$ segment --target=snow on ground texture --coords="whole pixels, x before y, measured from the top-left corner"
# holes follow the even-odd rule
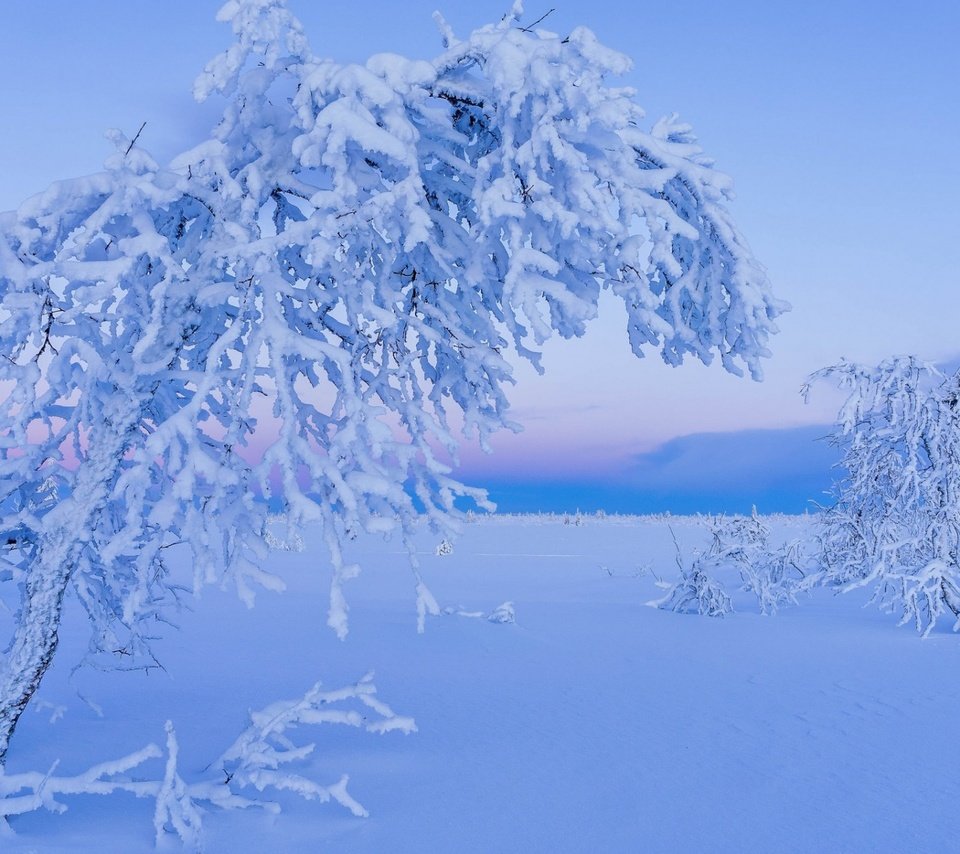
[[[721,620],[666,612],[643,605],[663,594],[650,570],[671,581],[677,574],[668,520],[686,554],[706,541],[705,531],[690,519],[497,517],[466,525],[453,553],[437,556],[438,538],[421,533],[423,575],[447,615],[428,619],[426,633],[418,636],[411,579],[399,544],[368,538],[353,543],[347,558],[361,562],[364,572],[345,589],[351,608],[351,635],[341,643],[325,625],[329,576],[319,540],[299,554],[277,553],[272,563],[290,585],[286,594],[261,594],[253,611],[226,593],[208,592],[157,647],[166,672],[132,673],[69,672],[87,642],[76,613],[65,628],[59,659],[14,739],[7,772],[45,771],[60,757],[57,774],[72,774],[162,740],[167,718],[176,725],[182,777],[198,779],[249,723],[248,712],[303,693],[319,679],[330,689],[353,683],[374,668],[379,699],[416,720],[416,735],[325,726],[308,735],[317,744],[307,774],[326,786],[349,773],[351,793],[372,815],[357,819],[341,807],[280,796],[283,812],[211,812],[204,816],[206,850],[237,852],[329,850],[357,852],[450,851],[952,851],[960,842],[948,834],[957,798],[959,638],[942,627],[925,641],[874,608],[864,609],[865,591],[836,597],[822,591],[773,617],[762,617],[744,594],[733,595],[736,613]],[[153,801],[120,795],[71,797],[64,815],[37,812],[13,819],[17,837],[0,840],[4,852],[152,851]],[[803,532],[804,519],[773,519],[774,533],[791,538]],[[468,618],[491,613],[506,602],[514,603],[515,624]],[[104,710],[102,719],[76,697],[76,688]]]

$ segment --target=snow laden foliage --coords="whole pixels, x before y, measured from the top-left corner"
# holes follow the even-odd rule
[[[371,673],[356,684],[326,692],[318,682],[299,700],[278,702],[250,715],[251,724],[219,758],[207,765],[208,777],[187,783],[179,770],[179,747],[172,722],[166,722],[166,756],[161,780],[145,778],[142,766],[165,755],[154,743],[121,759],[101,763],[71,777],[55,776],[57,763],[46,773],[0,774],[0,835],[10,831],[7,818],[41,809],[60,813],[68,808],[58,797],[123,792],[155,800],[154,826],[158,845],[172,833],[190,850],[201,850],[203,814],[210,809],[260,808],[275,813],[280,811],[280,804],[249,795],[253,791],[291,792],[308,800],[335,801],[359,818],[369,814],[347,791],[347,775],[327,786],[287,769],[291,766],[304,765],[315,749],[312,743],[297,745],[291,738],[299,727],[331,723],[363,728],[372,733],[416,732],[414,720],[398,715],[377,697]]]
[[[761,614],[775,614],[780,607],[798,604],[797,594],[810,589],[818,580],[816,573],[810,572],[810,558],[801,541],[795,539],[778,546],[770,543],[770,530],[754,510],[751,516],[719,516],[706,519],[711,538],[707,549],[695,552],[689,567],[684,562],[675,536],[674,539],[680,578],[669,590],[666,596],[649,604],[668,610],[712,616],[722,616],[733,611],[732,601],[717,576],[730,571],[738,574],[742,590],[755,596]]]
[[[821,551],[824,583],[843,589],[873,585],[873,601],[900,616],[900,624],[912,623],[920,634],[928,636],[942,615],[954,620],[954,631],[960,629],[960,373],[945,377],[937,368],[914,357],[893,357],[874,367],[845,362],[817,372],[810,380],[835,382],[848,394],[831,441],[841,449],[845,476],[835,487],[835,503],[822,512]]]
[[[379,54],[360,66],[314,57],[299,23],[279,0],[242,0],[220,10],[237,37],[233,46],[210,63],[196,85],[197,98],[221,97],[224,114],[210,138],[162,168],[137,142],[113,131],[115,152],[99,175],[59,182],[0,219],[0,527],[6,534],[4,577],[21,585],[19,617],[0,679],[0,763],[14,725],[54,655],[63,596],[71,590],[91,616],[95,648],[128,661],[149,656],[149,637],[180,592],[168,579],[165,550],[182,543],[193,552],[193,593],[206,583],[232,585],[250,603],[257,585],[277,590],[282,583],[263,569],[269,540],[293,543],[304,523],[321,525],[333,567],[328,624],[342,637],[348,629],[343,583],[359,571],[342,557],[341,543],[361,531],[409,537],[418,514],[445,533],[458,522],[458,497],[489,507],[484,494],[450,475],[459,432],[481,443],[506,425],[511,352],[538,364],[540,346],[551,334],[582,335],[604,288],[623,299],[633,351],[655,348],[673,366],[689,355],[759,379],[775,317],[784,310],[725,209],[731,181],[711,168],[686,125],[667,118],[647,129],[632,91],[606,82],[630,65],[581,27],[563,37],[519,25],[520,4],[499,22],[460,39],[441,21],[444,49],[432,63]],[[439,611],[413,560],[419,624]],[[286,533],[270,530],[274,513],[285,519]]]

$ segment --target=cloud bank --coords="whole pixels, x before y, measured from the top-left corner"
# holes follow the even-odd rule
[[[794,428],[694,434],[673,439],[651,452],[625,459],[620,471],[596,476],[564,475],[564,460],[557,460],[552,473],[536,477],[497,474],[485,479],[482,472],[471,472],[470,482],[487,487],[500,512],[571,512],[579,509],[585,512],[651,513],[669,511],[675,513],[747,513],[755,505],[760,512],[801,513],[827,500],[826,493],[837,476],[838,452],[823,439],[831,429],[826,424]]]

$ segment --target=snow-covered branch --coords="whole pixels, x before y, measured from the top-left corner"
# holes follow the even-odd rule
[[[56,764],[45,774],[35,772],[0,775],[0,828],[10,830],[5,819],[41,808],[60,813],[68,807],[57,798],[66,795],[107,795],[122,791],[156,800],[154,824],[158,842],[169,833],[175,833],[189,850],[200,849],[204,807],[225,809],[257,807],[279,813],[280,805],[248,793],[252,790],[294,793],[308,800],[335,801],[359,818],[367,815],[367,810],[348,793],[346,774],[331,784],[323,784],[287,769],[292,765],[303,766],[314,750],[314,744],[295,745],[291,739],[298,728],[332,723],[362,728],[376,734],[398,731],[406,734],[417,731],[413,719],[396,715],[390,707],[377,698],[372,673],[354,684],[326,692],[318,682],[301,699],[277,702],[250,715],[251,724],[219,758],[207,766],[211,776],[192,782],[185,781],[180,772],[178,743],[172,722],[166,723],[166,756],[161,780],[134,778],[129,773],[165,754],[154,744],[120,759],[97,764],[81,774],[69,777],[55,776]]]

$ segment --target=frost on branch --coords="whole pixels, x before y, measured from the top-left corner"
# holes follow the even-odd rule
[[[326,801],[332,798],[358,816],[367,816],[367,811],[346,793],[346,776],[331,786],[322,786],[304,777],[287,772],[283,766],[301,761],[313,751],[314,744],[296,747],[286,732],[300,726],[333,723],[364,728],[370,732],[381,734],[396,730],[406,734],[417,731],[412,718],[398,716],[384,703],[376,698],[371,673],[355,685],[333,691],[323,691],[319,682],[298,701],[281,701],[251,715],[251,724],[213,765],[223,771],[230,789],[254,788],[259,791],[269,788],[292,791],[304,798]],[[361,708],[342,707],[351,700]],[[230,805],[243,805],[232,796]],[[374,720],[367,720],[371,712],[376,716]]]
[[[84,773],[69,777],[54,776],[58,763],[54,764],[46,774],[33,772],[10,775],[0,772],[0,830],[10,832],[8,821],[10,817],[41,809],[62,814],[68,807],[56,798],[65,795],[90,794],[108,795],[118,791],[130,792],[139,797],[155,796],[160,784],[133,780],[128,776],[128,772],[150,760],[160,757],[162,753],[156,745],[151,744],[143,749],[120,759],[94,765]]]
[[[948,563],[941,560],[932,560],[920,568],[910,571],[896,571],[868,576],[861,582],[855,582],[849,587],[856,587],[873,580],[877,582],[872,600],[892,613],[899,614],[899,625],[912,624],[922,636],[927,637],[943,615],[953,621],[953,631],[960,631],[960,576],[958,572],[956,562]]]
[[[731,182],[711,167],[687,126],[669,118],[648,127],[631,91],[607,82],[630,64],[581,27],[565,37],[517,26],[515,13],[459,39],[446,32],[446,48],[430,63],[384,54],[347,66],[313,56],[299,24],[280,0],[230,0],[220,15],[233,26],[236,42],[200,77],[196,94],[224,98],[223,116],[209,139],[162,167],[123,133],[110,134],[116,150],[100,174],[59,182],[0,218],[0,465],[0,530],[10,532],[7,577],[24,579],[20,622],[0,678],[0,763],[14,725],[54,654],[63,595],[72,589],[92,618],[96,646],[149,660],[149,636],[182,592],[170,581],[166,550],[181,544],[193,553],[193,594],[207,583],[233,586],[248,603],[259,585],[278,590],[281,582],[262,569],[271,513],[282,514],[292,532],[311,522],[321,527],[333,564],[329,623],[342,637],[348,629],[344,581],[356,572],[340,555],[340,543],[361,531],[411,538],[418,515],[447,536],[460,516],[458,498],[490,509],[485,494],[452,476],[461,433],[488,449],[491,434],[511,424],[505,389],[512,381],[511,354],[539,363],[540,346],[553,334],[579,336],[594,316],[604,288],[623,300],[633,352],[656,350],[673,366],[688,356],[758,378],[777,316],[784,310],[724,207]],[[437,608],[414,568],[419,623]]]
[[[292,528],[282,516],[268,517],[267,524],[264,529],[264,541],[269,548],[276,551],[302,552],[304,548],[303,538],[297,528]]]
[[[157,791],[154,818],[154,825],[158,847],[162,842],[168,828],[177,834],[185,846],[192,850],[199,850],[202,846],[202,815],[177,769],[179,748],[172,722],[167,721],[165,725],[167,754],[164,776]]]
[[[841,449],[845,477],[834,486],[834,504],[823,511],[820,539],[824,583],[841,590],[873,585],[873,601],[900,616],[900,624],[910,623],[926,637],[944,614],[954,621],[954,630],[960,630],[960,373],[945,377],[937,368],[914,357],[893,357],[874,367],[845,362],[815,373],[810,382],[826,380],[837,383],[847,394],[831,441]]]
[[[323,691],[319,682],[300,699],[292,701],[280,701],[251,714],[251,724],[217,761],[208,764],[212,776],[191,783],[184,780],[179,769],[179,748],[172,722],[166,724],[166,759],[161,780],[144,779],[141,771],[135,778],[128,773],[163,755],[159,747],[152,745],[118,760],[98,764],[74,777],[55,777],[56,763],[47,774],[29,773],[6,775],[0,772],[0,830],[10,831],[7,818],[43,808],[58,813],[68,808],[56,798],[65,795],[129,793],[155,799],[154,826],[158,843],[172,832],[191,850],[201,849],[203,807],[224,809],[258,807],[279,813],[279,805],[250,794],[250,790],[290,792],[309,800],[335,801],[358,817],[368,813],[347,791],[348,778],[345,774],[332,784],[319,784],[308,777],[289,770],[289,766],[303,765],[313,752],[314,744],[296,745],[292,739],[299,727],[331,723],[363,728],[372,733],[416,732],[413,719],[396,715],[389,706],[377,699],[371,673],[355,684],[337,690]]]

